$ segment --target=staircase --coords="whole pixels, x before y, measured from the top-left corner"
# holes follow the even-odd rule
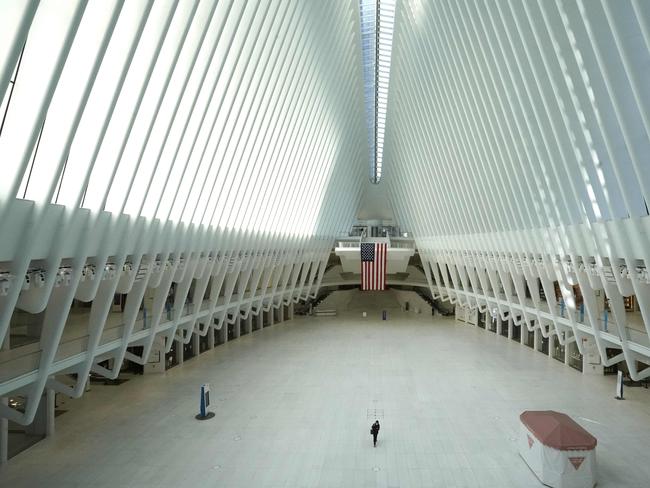
[[[438,311],[441,315],[445,315],[446,313],[439,309],[434,300],[429,296],[422,290],[418,288],[414,290],[421,298],[431,306],[432,310],[434,309]]]
[[[321,291],[311,304],[313,315],[318,316],[336,316],[337,314],[336,309],[330,308],[319,308],[319,305],[331,294],[331,290]]]

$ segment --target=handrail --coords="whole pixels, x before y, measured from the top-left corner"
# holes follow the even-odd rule
[[[404,241],[406,240],[399,241],[395,241],[389,240],[388,247],[390,249],[415,249],[415,242],[412,240]],[[341,248],[360,248],[361,240],[359,241],[338,241],[336,247]]]
[[[346,248],[360,248],[360,243],[356,242],[340,241],[339,240],[337,247]]]

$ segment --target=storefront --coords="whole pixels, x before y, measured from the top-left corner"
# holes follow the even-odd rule
[[[616,375],[618,372],[618,364],[616,363],[610,366],[604,366],[603,371],[604,375]],[[621,354],[621,350],[612,348],[606,348],[607,359],[611,359],[620,354]]]
[[[521,342],[521,337],[522,329],[523,325],[517,325],[513,323],[512,340],[516,341],[517,342]],[[518,319],[521,317],[517,317]]]
[[[237,337],[236,330],[237,322],[233,323],[228,323],[227,326],[227,338],[229,342]]]
[[[220,345],[225,343],[226,341],[226,328],[223,324],[220,329],[215,328],[213,329],[214,337],[214,344],[216,345]],[[218,319],[215,319],[215,323],[216,321]]]
[[[165,369],[168,370],[174,366],[178,365],[178,362],[176,350],[178,346],[178,342],[172,339],[172,344],[170,349],[165,355]],[[170,339],[166,338],[166,342]]]
[[[199,353],[203,353],[205,351],[209,349],[209,338],[208,334],[206,334],[202,336],[199,336]]]
[[[553,354],[552,353],[553,358],[563,363],[565,362],[565,346],[561,344],[557,336],[554,341]],[[563,338],[564,337],[564,333],[562,333]]]
[[[478,327],[485,329],[486,327],[486,321],[487,313],[485,312],[478,312],[478,318],[477,323]]]
[[[583,371],[583,357],[579,351],[576,343],[574,341],[568,345],[568,365],[577,370],[581,372]]]
[[[489,332],[490,331],[496,333],[497,329],[497,320],[500,320],[497,315],[493,315],[487,324]]]
[[[505,320],[499,319],[500,320],[501,320],[501,329],[500,333],[502,336],[507,338],[509,335],[509,324],[510,320],[511,319],[507,318]]]
[[[183,360],[185,361],[194,357],[199,352],[195,351],[195,344],[193,340],[190,340],[187,344],[183,344]]]
[[[523,329],[523,342],[527,347],[534,348],[535,346],[534,342],[535,334],[534,329],[533,331],[529,331],[527,327]],[[533,321],[531,321],[531,325],[535,325]]]
[[[540,334],[540,338],[538,348],[537,350],[542,353],[546,355],[550,354],[549,353],[549,338],[542,335],[541,331],[538,333]],[[546,328],[544,325],[545,331],[546,333]]]

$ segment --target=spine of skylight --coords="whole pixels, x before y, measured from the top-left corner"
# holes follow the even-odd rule
[[[368,131],[369,171],[371,181],[375,183],[376,161],[376,86],[376,76],[377,72],[376,68],[377,54],[377,28],[378,24],[377,5],[377,0],[360,0],[359,4],[360,12],[361,44],[363,61],[364,93],[366,116]]]
[[[374,184],[378,184],[380,176],[380,167],[378,158],[379,154],[378,147],[378,86],[379,48],[380,22],[380,11],[381,7],[380,0],[377,0],[375,24],[375,40],[374,79],[374,110],[373,114],[374,130],[374,149],[371,179]]]
[[[374,168],[372,179],[374,183],[379,183],[382,175],[383,157],[383,152],[386,118],[392,45],[395,15],[395,0],[377,0],[377,16],[376,67],[375,98],[376,102],[375,111],[375,147]]]

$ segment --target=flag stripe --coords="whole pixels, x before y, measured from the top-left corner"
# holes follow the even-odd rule
[[[386,288],[386,276],[388,273],[388,248],[389,247],[384,244],[384,271],[383,269],[382,274],[384,281],[384,285],[382,289],[383,290],[387,289]]]
[[[361,290],[386,290],[387,257],[387,243],[361,243]]]
[[[374,267],[375,276],[374,279],[374,283],[375,289],[380,289],[379,285],[380,277],[379,275],[381,259],[381,247],[380,245],[376,245],[376,263]]]

